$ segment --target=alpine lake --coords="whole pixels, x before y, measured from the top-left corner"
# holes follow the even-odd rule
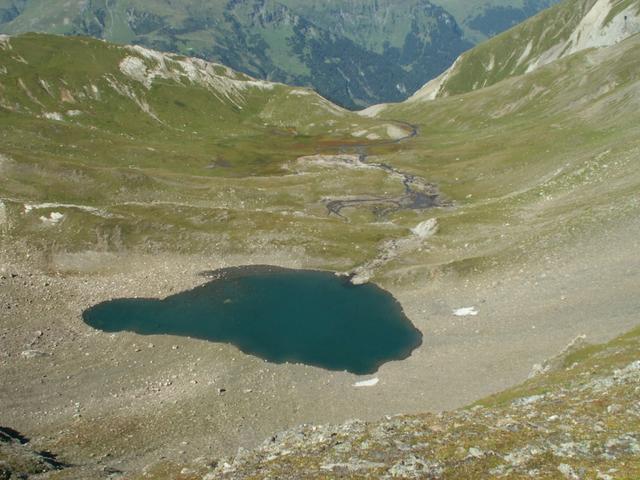
[[[93,328],[110,333],[128,331],[143,335],[174,335],[232,344],[245,353],[276,363],[299,363],[336,371],[346,371],[359,375],[375,373],[385,362],[406,359],[422,342],[422,335],[405,315],[399,303],[390,293],[373,284],[353,286],[347,277],[341,277],[329,272],[306,270],[295,270],[266,266],[224,268],[210,273],[212,280],[202,286],[162,299],[116,299],[99,304],[83,312],[83,320]]]

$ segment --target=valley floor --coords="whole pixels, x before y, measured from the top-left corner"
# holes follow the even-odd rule
[[[535,365],[555,355],[579,335],[585,334],[589,343],[608,340],[638,325],[640,270],[639,247],[640,221],[633,217],[619,227],[595,231],[593,236],[544,250],[535,250],[525,262],[516,266],[465,272],[443,269],[423,278],[410,271],[385,277],[381,283],[399,299],[407,315],[424,334],[424,343],[408,360],[384,365],[376,375],[365,378],[298,365],[274,365],[245,355],[230,346],[183,338],[143,337],[126,333],[112,335],[94,331],[82,323],[81,312],[95,303],[115,297],[144,297],[161,298],[204,282],[200,272],[230,265],[269,264],[298,268],[315,267],[308,259],[275,252],[217,259],[174,255],[152,256],[90,253],[57,255],[46,259],[36,250],[16,252],[15,245],[3,247],[0,291],[2,355],[0,359],[2,423],[30,437],[37,448],[57,452],[67,463],[126,471],[139,470],[159,459],[180,463],[199,457],[209,462],[242,448],[252,448],[277,431],[305,423],[339,423],[350,419],[373,420],[389,414],[404,414],[455,409],[525,380]],[[474,317],[454,317],[453,309],[474,306],[480,313]],[[354,382],[375,377],[381,381],[374,387],[354,388]]]

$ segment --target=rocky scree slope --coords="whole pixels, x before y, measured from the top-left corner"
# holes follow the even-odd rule
[[[55,476],[41,478],[72,479],[128,478],[133,480],[174,478],[184,480],[337,478],[352,479],[376,478],[423,479],[530,478],[575,480],[585,478],[609,480],[638,478],[640,470],[640,330],[637,329],[604,345],[588,345],[580,336],[556,357],[534,367],[529,379],[521,385],[487,398],[463,409],[435,414],[392,416],[376,422],[351,421],[340,425],[307,425],[275,434],[254,450],[240,450],[236,456],[215,460],[200,458],[190,462],[161,461],[147,466],[143,472],[125,472],[86,465],[65,465],[49,454],[44,458],[16,439],[0,439],[0,471],[6,479],[29,478],[33,474],[55,470]]]
[[[214,471],[203,477],[207,479],[308,478],[421,478],[440,479],[501,478],[612,479],[637,478],[640,474],[640,331],[636,330],[605,345],[578,348],[580,339],[559,356],[537,367],[525,384],[484,400],[473,406],[457,411],[433,415],[389,417],[379,422],[369,423],[354,421],[338,426],[307,426],[275,435],[255,451],[242,451],[234,458],[221,461]]]

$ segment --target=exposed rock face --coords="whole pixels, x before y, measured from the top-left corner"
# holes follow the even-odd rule
[[[422,222],[412,229],[412,233],[413,233],[420,238],[424,239],[429,237],[437,233],[438,226],[437,219],[433,218]]]

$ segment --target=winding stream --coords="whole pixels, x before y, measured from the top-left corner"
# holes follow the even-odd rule
[[[326,202],[326,207],[329,214],[345,218],[342,214],[342,209],[363,206],[371,208],[377,218],[381,218],[397,211],[406,209],[421,210],[445,205],[437,186],[418,176],[401,171],[386,163],[368,163],[368,148],[371,144],[341,145],[341,153],[353,155],[354,149],[357,156],[357,162],[349,162],[355,164],[359,163],[364,166],[381,170],[390,175],[399,178],[404,186],[404,194],[395,196],[383,195],[373,195],[365,197],[342,199],[333,199]],[[394,121],[392,122],[410,128],[411,133],[404,137],[398,139],[376,142],[375,146],[399,144],[418,136],[417,126],[404,122]]]

